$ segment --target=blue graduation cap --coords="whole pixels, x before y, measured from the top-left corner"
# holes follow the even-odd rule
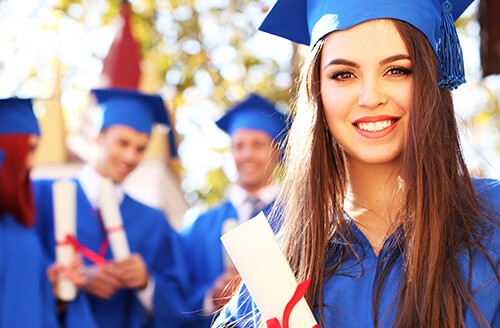
[[[140,132],[150,134],[154,123],[164,124],[170,127],[170,131],[168,135],[171,154],[172,158],[177,156],[177,150],[175,136],[170,121],[167,110],[162,99],[159,95],[146,94],[131,90],[107,88],[109,89],[93,89],[92,91],[96,97],[100,107],[102,116],[99,126],[99,132],[113,125],[126,125]]]
[[[33,134],[40,135],[38,123],[33,111],[32,101],[31,99],[17,98],[7,98],[3,99],[0,99],[0,134]]]
[[[219,128],[231,135],[237,130],[241,128],[254,129],[263,131],[269,135],[274,140],[279,143],[280,143],[286,134],[288,126],[286,116],[278,111],[272,103],[256,94],[251,94],[247,99],[232,108],[222,117],[216,122]]]
[[[308,45],[312,48],[324,36],[334,31],[345,30],[364,22],[376,19],[397,19],[407,22],[424,33],[437,55],[439,64],[439,85],[444,88],[453,89],[465,82],[462,52],[459,42],[454,22],[474,0],[277,0],[258,29],[287,39],[297,43]]]

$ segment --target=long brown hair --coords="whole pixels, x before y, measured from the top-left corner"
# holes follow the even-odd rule
[[[461,252],[479,251],[487,257],[500,282],[498,272],[481,243],[482,225],[484,221],[479,210],[479,201],[472,184],[461,151],[450,91],[438,87],[437,59],[424,34],[405,22],[393,20],[403,39],[413,62],[413,103],[410,112],[406,142],[401,157],[401,176],[404,182],[405,202],[401,204],[397,221],[402,223],[405,238],[399,242],[399,247],[404,251],[404,269],[399,293],[394,327],[465,327],[463,309],[469,308],[481,327],[488,325],[473,300],[471,291],[459,269],[457,255]],[[298,93],[292,112],[294,118],[285,152],[285,171],[282,193],[277,204],[283,215],[284,250],[298,280],[312,279],[306,298],[311,306],[317,306],[321,323],[324,316],[322,290],[327,278],[332,276],[347,254],[358,256],[348,241],[353,238],[344,214],[343,205],[347,178],[347,174],[343,151],[333,138],[328,128],[321,102],[319,67],[324,40],[320,40],[303,66]],[[373,314],[375,327],[379,324],[378,310],[383,286],[394,262],[391,258],[385,267],[377,273],[374,289]],[[347,248],[329,269],[325,269],[328,243],[334,237],[343,240]],[[469,282],[473,258],[469,258]],[[401,251],[392,256],[403,256]]]
[[[5,157],[0,172],[0,213],[4,213],[11,214],[20,223],[28,227],[34,226],[35,221],[35,207],[32,193],[31,182],[29,178],[29,172],[26,168],[26,159],[29,152],[29,135],[0,135],[0,147],[5,153]]]

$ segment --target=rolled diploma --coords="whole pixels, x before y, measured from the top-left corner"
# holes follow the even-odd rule
[[[227,250],[265,321],[276,317],[283,326],[282,318],[285,307],[293,295],[297,287],[297,282],[289,265],[284,256],[265,215],[261,212],[258,216],[237,227],[220,238]],[[293,309],[290,316],[289,328],[311,328],[316,325],[315,319],[306,301],[303,297]]]
[[[100,209],[104,225],[114,258],[119,261],[129,257],[130,253],[129,246],[125,232],[123,228],[123,222],[117,201],[114,193],[113,182],[108,178],[103,178],[100,185]]]
[[[65,244],[67,234],[75,237],[76,229],[76,186],[74,182],[66,180],[57,181],[53,184],[54,220],[56,247],[56,260],[58,264],[65,265],[70,265],[74,258],[75,253],[72,244]],[[65,301],[71,301],[76,297],[77,289],[75,285],[69,279],[57,279],[57,286],[59,298]]]
[[[238,221],[235,219],[231,218],[225,220],[222,226],[222,235],[226,234],[238,226]],[[231,269],[235,267],[233,262],[226,249],[223,249],[223,253],[224,267],[226,270]]]

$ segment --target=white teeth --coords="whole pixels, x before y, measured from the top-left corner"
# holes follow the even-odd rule
[[[386,120],[384,121],[380,121],[367,123],[361,122],[356,124],[360,129],[371,132],[377,132],[382,130],[390,126],[397,121],[395,120]]]

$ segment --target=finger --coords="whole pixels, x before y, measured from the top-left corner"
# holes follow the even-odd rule
[[[56,264],[54,264],[47,268],[46,272],[48,279],[51,283],[54,283],[56,281],[60,266]]]
[[[102,280],[95,280],[90,283],[86,285],[85,290],[90,293],[99,297],[107,299],[111,298],[113,296],[117,289],[113,286],[107,283]]]
[[[68,269],[69,270],[64,270],[60,275],[59,277],[62,278],[67,279],[74,283],[78,288],[82,288],[87,282],[87,278],[86,277],[81,270],[77,269],[78,270],[74,270]]]
[[[112,272],[107,272],[101,276],[99,277],[101,278],[100,280],[103,284],[107,284],[115,288],[118,288],[122,286],[122,280],[119,276]]]
[[[75,254],[75,258],[73,260],[70,265],[71,268],[78,269],[83,267],[84,266],[83,259],[80,254]]]
[[[94,284],[98,284],[102,286],[110,285],[110,287],[115,289],[121,287],[121,279],[116,275],[115,271],[111,265],[108,265],[102,268],[94,266],[91,270],[87,269],[85,271],[86,275],[90,282]]]
[[[135,268],[143,267],[146,265],[145,264],[141,256],[134,255],[122,261],[116,263],[116,266],[122,270],[131,270]]]

